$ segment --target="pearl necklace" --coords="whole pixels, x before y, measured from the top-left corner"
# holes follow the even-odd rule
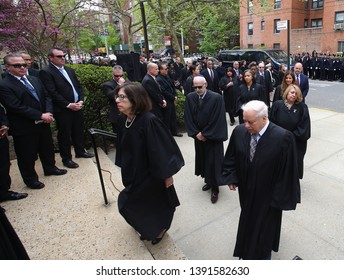
[[[128,125],[128,116],[125,123],[125,127],[128,128],[130,128],[134,121],[136,117],[136,114]]]

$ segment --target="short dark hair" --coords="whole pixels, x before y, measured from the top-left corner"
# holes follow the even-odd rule
[[[152,107],[152,104],[149,96],[147,92],[144,87],[140,84],[132,82],[128,82],[116,88],[115,95],[118,95],[119,90],[123,88],[123,90],[127,96],[128,100],[131,102],[132,106],[132,113],[136,115],[145,112],[151,111]]]
[[[256,79],[254,74],[253,73],[250,69],[248,69],[244,71],[243,74],[243,83],[246,84],[246,82],[244,78],[246,73],[249,73],[251,75],[252,79],[252,83],[254,84],[256,83]]]
[[[58,47],[53,47],[55,48],[51,48],[48,52],[48,57],[54,57],[53,51],[56,50],[61,51],[65,51],[63,49]]]

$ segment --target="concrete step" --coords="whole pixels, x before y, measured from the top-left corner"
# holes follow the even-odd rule
[[[117,197],[122,187],[120,171],[102,150],[98,148],[98,152],[107,196],[109,204],[105,206],[95,158],[89,159],[80,158],[75,160],[81,166],[76,169],[68,169],[68,174],[61,176],[44,176],[40,161],[36,160],[36,170],[41,181],[45,183],[46,187],[39,190],[28,189],[23,182],[18,169],[16,160],[12,160],[11,171],[12,184],[11,190],[19,192],[26,192],[30,195],[24,200],[2,202],[1,206],[5,208],[8,217],[25,247],[31,259],[40,260],[94,260],[103,259],[108,260],[112,259],[125,260],[174,260],[187,259],[172,238],[167,233],[161,242],[154,246],[148,241],[141,241],[135,230],[127,224],[118,211],[117,204]],[[60,157],[56,155],[57,167],[63,167]]]

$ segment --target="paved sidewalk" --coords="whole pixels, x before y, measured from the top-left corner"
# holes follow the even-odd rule
[[[302,200],[295,211],[286,211],[283,215],[281,239],[279,252],[271,254],[273,259],[291,260],[296,254],[307,260],[337,259],[344,260],[344,139],[344,130],[342,126],[344,122],[344,115],[339,113],[311,108],[312,134],[305,159],[305,171],[304,178],[301,182]],[[202,191],[203,181],[194,175],[194,152],[192,139],[185,135],[177,140],[187,164],[175,178],[175,184],[181,201],[181,205],[178,210],[170,234],[177,244],[189,259],[206,260],[221,260],[234,259],[233,254],[240,210],[237,192],[230,191],[227,186],[220,187],[219,201],[213,206],[210,201],[210,192],[206,193]],[[229,136],[233,128],[229,126]],[[225,149],[229,143],[225,142]]]
[[[13,181],[12,189],[16,191],[27,191],[31,195],[25,200],[1,203],[32,259],[119,259],[128,260],[133,259],[142,260],[154,259],[228,260],[232,259],[240,210],[238,200],[238,193],[231,191],[225,186],[220,187],[219,201],[215,204],[210,203],[210,192],[202,192],[203,180],[194,175],[194,151],[193,140],[185,135],[180,138],[175,138],[183,154],[186,164],[175,177],[175,185],[182,205],[177,208],[172,226],[164,240],[156,246],[140,241],[137,234],[123,219],[118,212],[116,202],[118,191],[122,188],[119,169],[113,165],[114,154],[110,154],[108,159],[104,153],[100,153],[104,177],[110,206],[104,206],[97,170],[93,159],[76,159],[81,167],[75,170],[69,169],[67,175],[58,177],[43,177],[40,162],[36,165],[41,179],[47,186],[41,190],[31,190],[26,188],[22,182],[15,161],[12,162],[11,173]],[[302,193],[302,202],[295,211],[284,212],[282,224],[280,251],[272,255],[273,259],[290,260],[296,255],[308,260],[344,260],[344,145],[343,114],[311,108],[312,136],[308,143],[308,149],[305,160],[305,174],[301,183]],[[229,127],[229,135],[234,127]],[[57,166],[62,166],[60,160]]]

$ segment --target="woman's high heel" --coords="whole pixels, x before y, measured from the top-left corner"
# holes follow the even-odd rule
[[[167,231],[166,229],[165,229],[162,235],[160,236],[162,237],[157,237],[151,241],[152,245],[156,245],[157,244],[162,240],[164,236]]]

